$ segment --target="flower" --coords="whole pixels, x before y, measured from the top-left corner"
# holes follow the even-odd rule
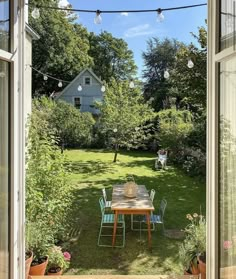
[[[66,251],[66,252],[63,253],[64,257],[66,261],[70,261],[71,257],[70,253]]]
[[[182,262],[184,268],[191,271],[192,266],[197,266],[197,258],[199,255],[203,255],[206,251],[206,222],[205,217],[196,213],[192,214],[187,214],[186,217],[189,221],[189,223],[185,228],[184,230],[185,234],[185,238],[179,248],[179,255]]]
[[[48,258],[49,256],[48,263],[48,270],[54,269],[58,267],[59,267],[63,270],[64,270],[69,267],[69,263],[71,256],[69,252],[62,252],[62,248],[59,246],[52,246],[54,247],[50,247],[48,251]]]
[[[193,221],[193,216],[192,218],[191,214],[187,214],[186,217],[187,219],[191,221],[192,219]]]
[[[227,250],[232,248],[232,241],[228,240],[225,240],[223,244],[224,249]]]

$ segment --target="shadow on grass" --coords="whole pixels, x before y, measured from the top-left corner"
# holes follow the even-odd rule
[[[113,168],[113,166],[109,163],[108,162],[106,163],[100,160],[93,160],[88,161],[83,161],[85,162],[77,161],[69,161],[67,164],[68,169],[73,173],[76,174],[83,174],[85,173],[94,175],[100,173],[100,174],[103,173],[111,172]]]

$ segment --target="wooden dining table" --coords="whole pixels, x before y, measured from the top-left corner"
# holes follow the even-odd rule
[[[115,216],[113,232],[112,245],[113,246],[115,246],[118,215],[121,214],[129,214],[145,215],[146,217],[148,230],[148,243],[150,249],[151,247],[151,236],[150,215],[152,211],[154,211],[153,203],[152,202],[149,196],[149,194],[145,186],[143,185],[138,185],[137,197],[133,198],[129,198],[124,195],[124,185],[114,185],[113,188],[111,208],[114,212]]]

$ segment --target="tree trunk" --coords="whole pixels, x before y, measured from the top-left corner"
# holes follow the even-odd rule
[[[63,154],[64,150],[64,139],[61,143],[61,154]]]
[[[116,162],[119,148],[118,149],[118,144],[115,144],[115,152],[113,162]]]

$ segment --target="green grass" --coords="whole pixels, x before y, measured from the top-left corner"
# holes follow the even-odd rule
[[[142,232],[141,239],[139,233],[130,230],[130,217],[126,215],[126,244],[125,248],[106,248],[97,246],[97,239],[101,215],[98,200],[101,195],[101,188],[106,187],[108,194],[108,198],[111,199],[112,185],[119,183],[124,183],[125,179],[128,174],[133,174],[135,178],[136,183],[145,185],[147,189],[156,189],[156,195],[154,201],[154,207],[157,209],[162,198],[165,197],[168,203],[165,215],[165,225],[166,229],[183,229],[187,223],[186,214],[189,213],[199,212],[201,207],[203,215],[205,211],[205,181],[201,179],[186,176],[183,172],[172,166],[168,166],[168,170],[164,171],[157,171],[153,169],[155,154],[137,151],[123,152],[118,155],[118,163],[113,163],[113,153],[101,150],[70,150],[65,152],[71,165],[70,185],[73,185],[73,198],[72,202],[73,206],[71,226],[71,240],[68,248],[72,254],[70,269],[65,273],[74,275],[83,274],[138,274],[183,274],[183,270],[178,258],[178,246],[182,241],[164,237],[161,232],[161,227],[158,227],[157,231],[152,232],[152,250],[148,250],[147,236],[147,232]]]

